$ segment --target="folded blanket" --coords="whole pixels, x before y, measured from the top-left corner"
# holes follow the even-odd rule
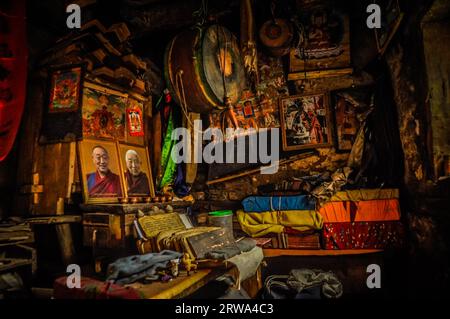
[[[159,253],[150,253],[143,255],[138,255],[121,258],[108,265],[108,276],[107,281],[111,281],[120,285],[131,283],[146,277],[157,278],[156,274],[158,270],[166,268],[171,260],[180,258],[183,254],[173,251],[165,250]]]
[[[231,244],[226,245],[222,247],[213,248],[212,250],[207,252],[205,255],[206,258],[218,260],[223,260],[231,258],[244,252],[247,252],[253,249],[256,245],[256,240],[249,238],[245,238],[237,242],[234,242]]]
[[[304,195],[295,195],[293,196],[251,196],[246,198],[242,201],[242,205],[245,212],[259,212],[272,211],[295,210],[315,210],[315,199],[312,197]]]
[[[398,199],[389,199],[386,200],[349,201],[329,202],[323,205],[319,210],[320,215],[323,217],[324,222],[342,222],[365,221],[391,221],[400,220],[400,207]]]
[[[271,212],[245,212],[241,210],[237,210],[237,217],[243,231],[252,237],[260,237],[270,233],[283,233],[285,226],[300,231],[305,231],[314,229],[317,230],[322,228],[322,223],[323,223],[321,215],[312,210],[275,211]]]
[[[346,190],[337,192],[328,200],[332,202],[341,201],[362,201],[382,199],[399,199],[399,189],[357,189],[355,190]]]

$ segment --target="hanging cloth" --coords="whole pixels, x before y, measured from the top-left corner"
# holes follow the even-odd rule
[[[167,129],[164,138],[163,146],[161,156],[161,160],[162,176],[159,182],[158,187],[159,190],[168,185],[172,183],[175,171],[176,171],[176,164],[173,160],[171,155],[175,142],[171,137],[172,133],[174,129],[174,123],[173,112],[170,112],[167,123]]]
[[[27,50],[25,8],[25,1],[21,0],[9,0],[3,5],[0,14],[0,98],[0,161],[4,160],[12,149],[20,124],[24,108],[26,92],[27,68]]]

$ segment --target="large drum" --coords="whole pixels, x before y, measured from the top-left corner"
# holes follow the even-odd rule
[[[168,45],[165,58],[165,75],[169,88],[174,94],[179,104],[185,102],[190,111],[201,113],[206,113],[212,110],[225,108],[226,96],[233,105],[238,101],[245,86],[245,77],[243,64],[236,38],[230,31],[220,25],[213,25],[203,29],[197,28],[184,31],[175,37]]]

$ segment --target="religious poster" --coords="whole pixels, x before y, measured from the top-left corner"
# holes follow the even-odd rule
[[[350,67],[351,62],[350,57],[350,45],[349,22],[348,16],[339,12],[322,7],[319,7],[313,10],[302,12],[299,18],[299,22],[305,27],[304,32],[303,42],[296,48],[291,49],[290,58],[290,72],[299,72],[314,71],[346,68]]]
[[[328,94],[314,94],[316,95],[294,96],[287,97],[280,100],[281,127],[281,131],[283,146],[283,150],[287,151],[310,148],[326,147],[331,145],[331,124],[329,119],[328,98]]]
[[[116,144],[115,142],[85,139],[79,143],[79,150],[80,156],[84,198],[86,203],[114,203],[119,201],[119,198],[124,197],[123,185],[120,175],[120,164]]]
[[[270,57],[263,54],[258,54],[258,65],[260,81],[257,87],[257,93],[255,94],[249,89],[244,90],[239,100],[233,108],[234,114],[238,123],[239,127],[245,130],[251,128],[257,129],[264,128],[275,128],[280,127],[280,122],[278,104],[279,97],[288,96],[288,91],[287,84],[283,69],[282,58]],[[215,128],[222,128],[222,122],[225,128],[230,127],[230,123],[223,119],[223,114],[216,112],[210,114],[210,127]],[[233,134],[233,136],[225,136],[225,140],[236,137],[240,134]],[[223,135],[227,134],[224,130]]]
[[[143,103],[133,98],[128,98],[128,106],[126,110],[127,123],[128,127],[128,134],[131,136],[144,136],[144,129],[143,112],[144,106],[143,108]]]
[[[127,105],[127,95],[117,91],[112,90],[88,83],[86,83],[83,90],[82,109],[83,133],[84,137],[113,139],[123,141],[125,140],[125,113]]]
[[[119,146],[119,153],[121,166],[121,170],[125,187],[125,190],[128,197],[154,197],[155,193],[154,188],[149,160],[146,148],[127,144],[120,143]]]
[[[80,66],[72,68],[53,72],[51,80],[50,96],[49,109],[49,113],[60,112],[69,112],[78,110],[80,102],[80,96],[81,76],[82,68]]]
[[[334,111],[336,123],[336,132],[335,136],[336,142],[336,149],[340,151],[350,151],[356,139],[359,129],[364,118],[364,114],[370,107],[372,92],[371,88],[358,88],[356,89],[347,89],[333,92],[331,100]]]

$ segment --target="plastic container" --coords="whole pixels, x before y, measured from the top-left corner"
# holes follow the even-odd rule
[[[208,223],[210,226],[223,227],[228,235],[230,235],[232,239],[233,237],[233,222],[232,218],[234,213],[230,210],[222,210],[220,211],[214,211],[209,213],[208,216]]]

